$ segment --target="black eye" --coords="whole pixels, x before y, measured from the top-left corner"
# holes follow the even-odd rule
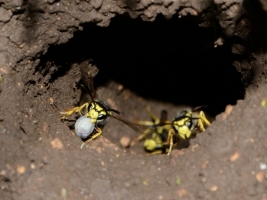
[[[187,125],[190,129],[192,125],[192,122],[191,121],[187,121],[186,123],[186,127]]]
[[[106,115],[104,115],[100,114],[97,119],[100,120],[102,120],[106,118]]]

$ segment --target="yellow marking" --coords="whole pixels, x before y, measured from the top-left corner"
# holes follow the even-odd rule
[[[96,127],[95,128],[97,132],[98,133],[96,133],[90,138],[84,142],[82,144],[80,147],[80,149],[82,149],[84,145],[88,143],[94,139],[98,137],[102,134],[102,130],[100,128]]]
[[[144,143],[144,147],[147,151],[151,151],[151,154],[158,154],[163,153],[163,150],[159,148],[163,148],[163,143],[161,134],[164,134],[165,129],[167,131],[168,131],[173,128],[172,127],[171,122],[165,119],[163,119],[165,121],[161,121],[162,119],[153,114],[149,106],[147,106],[146,109],[148,115],[150,116],[151,120],[152,121],[144,121],[136,120],[134,121],[140,125],[149,126],[147,127],[151,126],[155,129],[154,132],[149,129],[148,129],[140,134],[142,135],[140,135],[131,142],[131,146],[132,146],[138,141],[144,140],[145,139]],[[166,123],[165,125],[161,125],[161,123]]]
[[[181,119],[173,121],[172,123],[175,128],[175,130],[173,127],[170,131],[169,129],[167,141],[162,144],[167,145],[171,146],[170,147],[168,153],[169,156],[171,152],[173,147],[173,137],[178,135],[183,139],[187,139],[191,137],[194,134],[205,131],[205,126],[209,126],[211,124],[210,123],[207,119],[203,111],[200,111],[199,114],[193,114],[193,112],[189,111],[183,116],[181,116]],[[188,123],[193,123],[191,128],[191,130],[188,126]],[[194,120],[197,120],[196,124],[193,124],[195,123]]]
[[[61,115],[64,115],[60,118],[64,120],[65,119],[75,113],[80,113],[78,114],[83,115],[82,111],[84,108],[85,112],[87,112],[89,104],[87,103],[83,104],[83,105],[79,107],[75,107],[71,109],[66,111],[60,112]]]

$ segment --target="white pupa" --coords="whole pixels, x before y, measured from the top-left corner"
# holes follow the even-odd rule
[[[85,116],[82,116],[76,121],[75,126],[75,134],[79,137],[83,139],[87,138],[89,136],[93,133],[95,125],[95,123],[92,123],[90,118],[86,118]]]

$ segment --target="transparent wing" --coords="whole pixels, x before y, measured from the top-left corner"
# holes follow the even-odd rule
[[[122,122],[127,125],[135,131],[141,134],[143,134],[147,135],[151,134],[155,132],[155,128],[154,130],[153,126],[148,126],[136,124],[124,119],[121,117],[117,115],[112,114],[111,117],[112,117]]]

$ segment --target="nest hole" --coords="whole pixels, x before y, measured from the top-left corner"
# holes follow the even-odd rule
[[[45,73],[50,73],[49,70],[43,70],[47,67],[47,63],[52,63],[56,70],[51,70],[51,83],[67,75],[71,65],[75,63],[80,63],[86,60],[93,60],[93,63],[100,69],[99,74],[94,78],[95,88],[101,87],[105,87],[111,82],[119,83],[138,96],[131,99],[132,103],[138,102],[137,97],[141,97],[146,100],[154,100],[163,104],[168,103],[175,105],[187,105],[192,107],[208,105],[204,110],[209,116],[214,117],[223,111],[228,104],[236,104],[236,100],[244,98],[244,86],[241,81],[241,76],[232,64],[232,60],[231,43],[226,43],[215,48],[214,43],[222,34],[219,26],[215,22],[213,26],[206,28],[199,27],[199,22],[197,17],[173,18],[167,21],[163,16],[158,16],[154,22],[145,22],[138,18],[133,20],[127,15],[121,15],[113,18],[108,27],[99,27],[92,23],[83,24],[83,30],[75,32],[73,38],[66,44],[50,46],[46,54],[41,57],[41,61],[39,67]],[[111,136],[111,140],[118,143],[119,139]],[[131,119],[131,111],[126,114]],[[71,78],[69,82],[75,81]],[[69,90],[74,90],[70,86]],[[99,99],[104,99],[100,95]]]

